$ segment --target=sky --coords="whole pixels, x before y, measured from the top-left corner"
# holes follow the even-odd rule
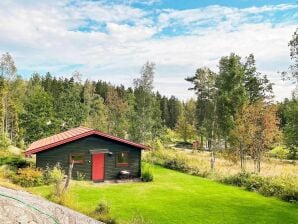
[[[296,1],[258,0],[251,1],[245,0],[225,0],[221,1],[205,0],[108,0],[91,1],[65,0],[60,1],[48,0],[35,1],[31,0],[0,0],[0,54],[10,52],[14,57],[19,74],[27,78],[34,72],[42,74],[48,72],[56,76],[70,77],[74,71],[78,71],[83,75],[83,79],[108,81],[115,85],[122,84],[128,87],[132,85],[133,79],[139,77],[142,65],[147,61],[156,63],[155,87],[161,94],[169,96],[173,95],[184,100],[194,97],[194,92],[187,90],[192,85],[184,80],[187,76],[192,76],[199,67],[206,66],[218,72],[218,62],[220,58],[234,52],[244,59],[252,52],[255,56],[258,70],[267,76],[274,84],[274,91],[277,101],[290,96],[294,86],[289,82],[282,81],[279,72],[287,70],[290,64],[288,43],[298,24],[298,5]]]

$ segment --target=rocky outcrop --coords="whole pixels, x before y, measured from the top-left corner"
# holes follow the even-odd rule
[[[33,195],[27,192],[9,189],[8,188],[0,187],[0,223],[3,224],[56,224],[102,224],[102,223],[87,216],[65,207],[48,201],[43,198]]]

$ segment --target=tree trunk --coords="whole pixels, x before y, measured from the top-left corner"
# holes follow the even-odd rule
[[[203,135],[201,133],[200,140],[201,138],[200,145],[200,150],[203,150],[203,146],[204,148],[203,143],[204,143],[203,139]]]
[[[240,143],[240,160],[241,170],[244,171],[245,171],[246,167],[245,160],[245,155],[242,143]]]
[[[257,161],[257,172],[260,173],[261,169],[261,164],[260,166],[261,162],[260,156]]]
[[[213,149],[211,152],[211,157],[210,161],[211,167],[211,171],[214,172],[215,168],[215,153]]]

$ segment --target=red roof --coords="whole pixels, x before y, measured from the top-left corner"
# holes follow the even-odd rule
[[[109,139],[129,145],[142,149],[149,149],[149,147],[144,145],[120,138],[86,127],[77,127],[79,128],[74,128],[64,132],[33,142],[28,148],[25,152],[25,155],[28,156],[54,147],[60,145],[91,135],[96,135]]]

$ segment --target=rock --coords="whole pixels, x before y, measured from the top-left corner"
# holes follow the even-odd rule
[[[42,198],[28,193],[23,191],[19,191],[6,188],[0,186],[0,223],[3,224],[51,224],[55,223],[64,224],[104,224],[87,216],[75,211],[60,205],[53,203]]]

